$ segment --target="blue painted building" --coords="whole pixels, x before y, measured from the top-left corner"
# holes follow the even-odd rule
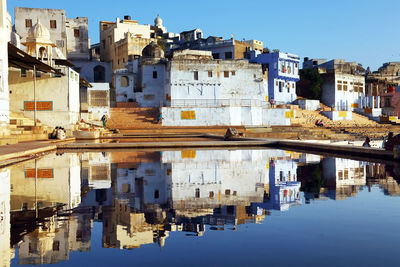
[[[296,90],[296,82],[299,81],[299,66],[300,60],[299,56],[293,54],[287,53],[275,52],[273,53],[266,53],[260,54],[250,60],[250,62],[262,64],[263,70],[268,71],[268,93],[270,101],[273,97],[275,104],[284,104],[291,103],[297,99]]]

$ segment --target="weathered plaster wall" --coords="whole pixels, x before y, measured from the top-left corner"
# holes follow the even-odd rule
[[[25,42],[30,28],[26,26],[26,19],[32,19],[32,27],[36,24],[38,19],[40,19],[40,22],[49,30],[50,34],[50,38],[53,43],[56,44],[58,49],[62,52],[64,56],[67,56],[67,42],[66,23],[66,19],[65,10],[55,9],[47,9],[31,8],[15,7],[15,29],[17,33],[21,36],[21,41]],[[50,20],[56,20],[56,28],[50,28]]]
[[[37,77],[36,88],[36,101],[53,101],[53,111],[37,111],[37,119],[41,121],[43,124],[51,126],[62,126],[69,129],[79,118],[79,74],[69,68],[65,69],[66,76],[58,77],[53,77],[49,74],[41,74],[41,77]],[[12,68],[9,71],[10,110],[12,111],[22,113],[27,117],[34,119],[34,111],[24,111],[24,101],[33,101],[34,99],[33,80],[32,71],[26,71],[26,77],[21,77],[21,70]]]
[[[352,112],[350,111],[323,111],[322,114],[330,119],[334,121],[343,120],[351,120],[352,118]]]
[[[8,13],[7,10],[6,0],[1,0],[0,5],[0,137],[4,135],[8,135],[9,133],[8,124],[9,126],[9,100],[8,77],[8,54],[7,43],[10,39],[11,27],[11,18]]]
[[[260,107],[180,107],[162,107],[163,125],[166,126],[232,126],[241,126],[239,125],[254,126],[281,125],[290,125],[290,118],[287,118],[287,113],[291,111],[284,109],[268,109]],[[191,111],[192,117],[185,117],[189,112]]]
[[[67,46],[67,58],[71,60],[79,60],[77,59],[85,60],[89,60],[89,46],[90,46],[88,34],[88,18],[84,17],[78,17],[75,19],[66,19],[66,24]]]

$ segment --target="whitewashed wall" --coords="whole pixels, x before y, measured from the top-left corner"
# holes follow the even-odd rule
[[[249,126],[285,125],[290,125],[290,118],[285,118],[286,112],[291,112],[286,109],[268,109],[260,107],[218,107],[214,108],[200,107],[189,108],[173,107],[163,107],[162,110],[163,122],[163,126],[238,126],[242,125]],[[181,118],[181,111],[191,111],[195,112],[195,119],[190,120]]]
[[[8,21],[9,15],[7,11],[7,7],[6,0],[1,0],[0,9],[0,137],[9,134],[8,123],[9,125],[9,100],[8,77],[8,53],[7,44],[10,38],[10,34],[11,30],[10,26],[10,21]]]
[[[323,111],[322,114],[330,119],[334,121],[343,120],[351,120],[352,118],[352,112],[350,111]]]

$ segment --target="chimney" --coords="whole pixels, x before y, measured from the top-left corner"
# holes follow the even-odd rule
[[[124,20],[131,20],[131,16],[129,15],[125,15],[124,18]]]

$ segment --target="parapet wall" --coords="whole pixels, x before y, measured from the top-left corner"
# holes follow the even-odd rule
[[[260,107],[216,107],[212,108],[208,107],[162,107],[163,126],[261,126],[284,125],[290,125],[290,119],[294,117],[294,111],[286,109],[271,109]]]

